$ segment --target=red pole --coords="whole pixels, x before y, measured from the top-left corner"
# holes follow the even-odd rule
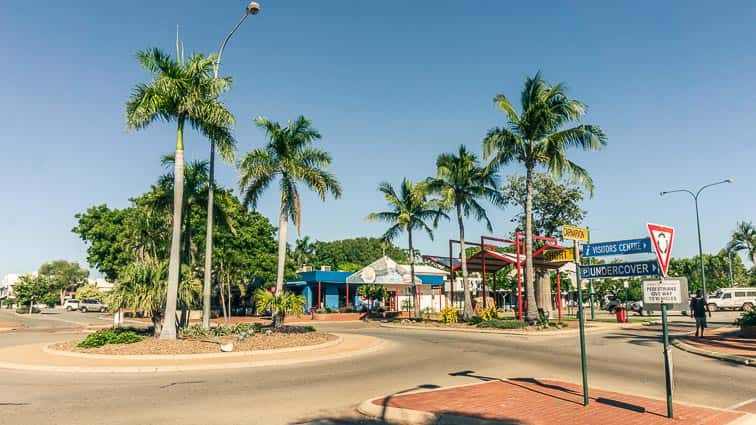
[[[320,309],[322,308],[321,295],[321,282],[318,282],[318,309]]]
[[[561,296],[561,291],[560,274],[558,269],[557,268],[556,275],[556,280],[557,298],[556,303],[557,301],[558,317],[558,318],[561,323],[562,319],[562,315]]]
[[[450,239],[449,244],[449,255],[450,277],[450,292],[451,292],[450,296],[452,305],[454,305],[455,280],[455,276],[453,264],[453,259],[452,255],[453,255],[452,241]]]
[[[483,308],[486,308],[487,304],[486,303],[487,298],[486,293],[486,274],[485,251],[485,247],[483,243],[483,239],[481,236],[481,245],[482,267],[482,276],[483,298]]]
[[[521,271],[520,248],[520,232],[516,232],[516,245],[517,267],[517,282],[518,304],[518,316],[519,320],[522,320],[523,312],[522,292]]]
[[[346,296],[345,303],[345,307],[349,307],[349,284],[347,283],[345,283]]]

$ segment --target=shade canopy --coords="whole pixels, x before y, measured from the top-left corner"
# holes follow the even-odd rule
[[[412,281],[410,270],[408,266],[400,265],[387,256],[384,256],[346,278],[346,282],[352,284],[376,284],[409,285]],[[422,284],[421,280],[416,274],[415,279],[415,284]]]
[[[488,273],[496,272],[506,267],[516,265],[519,259],[521,266],[525,265],[526,256],[523,254],[517,255],[516,253],[500,252],[489,249],[484,249],[467,258],[467,266],[468,272],[483,272],[483,265],[485,262],[485,271]],[[551,249],[568,249],[570,248],[552,244],[546,244],[533,253],[533,260],[534,268],[544,270],[554,270],[559,269],[569,262],[555,262],[547,261],[544,256],[544,251]],[[448,256],[431,256],[427,255],[423,257],[427,260],[445,268],[449,270],[450,262]],[[451,270],[456,271],[461,269],[461,261],[456,258],[452,258],[451,263]]]

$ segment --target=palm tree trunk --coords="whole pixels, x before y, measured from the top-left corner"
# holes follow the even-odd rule
[[[174,167],[174,206],[172,226],[172,233],[167,291],[164,324],[161,330],[160,339],[176,340],[176,315],[177,297],[180,269],[181,233],[184,178],[184,163],[183,136],[184,118],[180,117],[178,122],[177,137]]]
[[[418,286],[415,281],[414,255],[412,233],[411,229],[408,229],[409,250],[409,254],[411,277],[411,282],[413,289],[413,299],[415,306],[415,317],[419,319],[421,310],[420,305],[420,301],[419,297]]]
[[[276,290],[275,296],[281,296],[283,291],[284,276],[285,270],[286,250],[288,219],[284,203],[282,202],[279,220],[278,245],[278,262],[277,267]],[[281,326],[278,319],[279,315],[277,311],[272,311],[273,323],[275,327]]]
[[[209,174],[208,195],[205,256],[203,294],[203,318],[202,325],[204,329],[208,329],[210,317],[212,266],[213,233],[214,191],[214,168],[215,144],[211,140],[210,147]]]
[[[526,264],[525,285],[527,296],[527,301],[526,320],[530,323],[534,323],[538,318],[536,300],[534,286],[534,280],[535,276],[532,257],[533,249],[533,231],[532,227],[533,193],[533,166],[529,164],[526,167],[526,193],[525,216],[525,228],[526,235],[525,246]]]
[[[464,297],[463,320],[468,321],[473,315],[473,310],[471,298],[471,294],[469,285],[465,244],[464,223],[461,205],[457,205],[456,208],[459,227],[459,234],[461,251],[462,274]]]

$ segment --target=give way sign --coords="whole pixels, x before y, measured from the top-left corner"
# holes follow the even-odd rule
[[[656,224],[648,223],[647,226],[654,250],[656,254],[662,276],[666,276],[670,261],[674,235],[674,229],[673,227]]]

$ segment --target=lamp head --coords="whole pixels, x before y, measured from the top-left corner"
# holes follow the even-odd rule
[[[255,15],[259,13],[261,8],[259,3],[255,2],[251,2],[247,5],[246,12],[249,15]]]
[[[729,178],[724,181],[728,183],[732,183],[734,182],[734,178]]]

